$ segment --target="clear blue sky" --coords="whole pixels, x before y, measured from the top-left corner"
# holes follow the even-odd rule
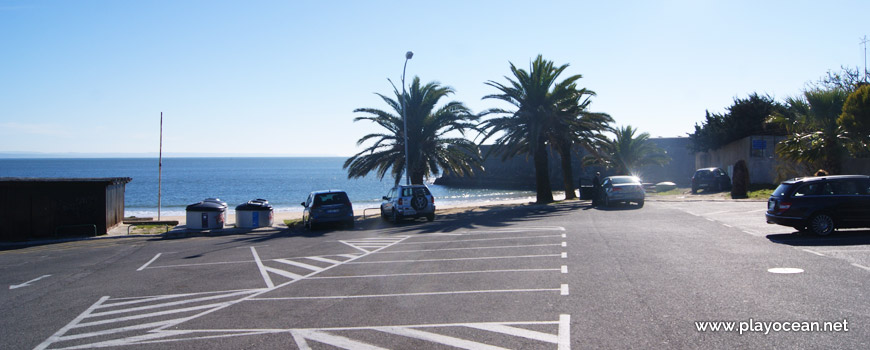
[[[496,92],[485,81],[503,81],[511,62],[525,68],[538,53],[558,64],[569,63],[567,74],[583,74],[580,84],[598,93],[590,109],[611,114],[619,125],[630,124],[654,136],[686,136],[708,111],[721,112],[736,98],[755,91],[781,99],[800,93],[806,84],[843,65],[864,66],[860,37],[870,34],[870,1],[428,1],[122,1],[0,0],[0,152],[157,152],[160,111],[164,112],[164,152],[311,154],[347,156],[357,152],[356,139],[379,128],[365,122],[353,122],[355,107],[388,108],[373,92],[391,93],[387,78],[399,81],[406,50],[416,53],[408,65],[408,74],[454,87],[452,99],[464,102],[476,112],[504,105],[480,97]]]

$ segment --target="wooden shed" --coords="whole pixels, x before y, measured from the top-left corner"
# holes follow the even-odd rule
[[[0,178],[0,241],[19,241],[76,236],[89,236],[106,234],[109,229],[122,222],[124,215],[125,185],[133,179],[126,177],[115,178]]]

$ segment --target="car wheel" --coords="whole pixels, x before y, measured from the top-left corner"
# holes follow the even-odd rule
[[[426,216],[428,222],[430,222],[434,221],[435,217],[435,215],[434,214],[430,214]]]
[[[384,211],[382,207],[380,210],[380,214],[381,218],[383,221],[387,221],[387,216]]]
[[[642,208],[644,205],[644,201],[643,199],[639,201],[638,200],[637,204],[639,208]]]
[[[696,187],[692,187],[691,192],[693,194],[697,194],[698,188]]]
[[[390,217],[390,222],[394,224],[396,224],[398,221],[398,215],[396,209],[392,210]]]
[[[811,231],[817,235],[821,236],[825,236],[830,234],[834,231],[835,227],[834,220],[830,215],[824,214],[815,214],[810,220],[809,227]]]

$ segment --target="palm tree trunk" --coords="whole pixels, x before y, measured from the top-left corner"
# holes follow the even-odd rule
[[[573,184],[573,174],[571,154],[571,144],[566,142],[566,143],[560,146],[559,155],[560,153],[563,181],[565,192],[565,199],[575,199],[576,197]]]
[[[544,204],[553,202],[552,192],[549,179],[548,158],[547,146],[542,138],[538,143],[533,156],[534,160],[536,183],[536,204]]]

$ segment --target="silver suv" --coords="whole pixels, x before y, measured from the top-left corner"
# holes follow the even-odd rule
[[[433,221],[435,214],[435,206],[434,197],[425,185],[398,185],[390,190],[388,194],[382,197],[383,201],[380,207],[381,217],[385,220],[395,223],[404,218],[415,218],[426,217],[429,222]]]

